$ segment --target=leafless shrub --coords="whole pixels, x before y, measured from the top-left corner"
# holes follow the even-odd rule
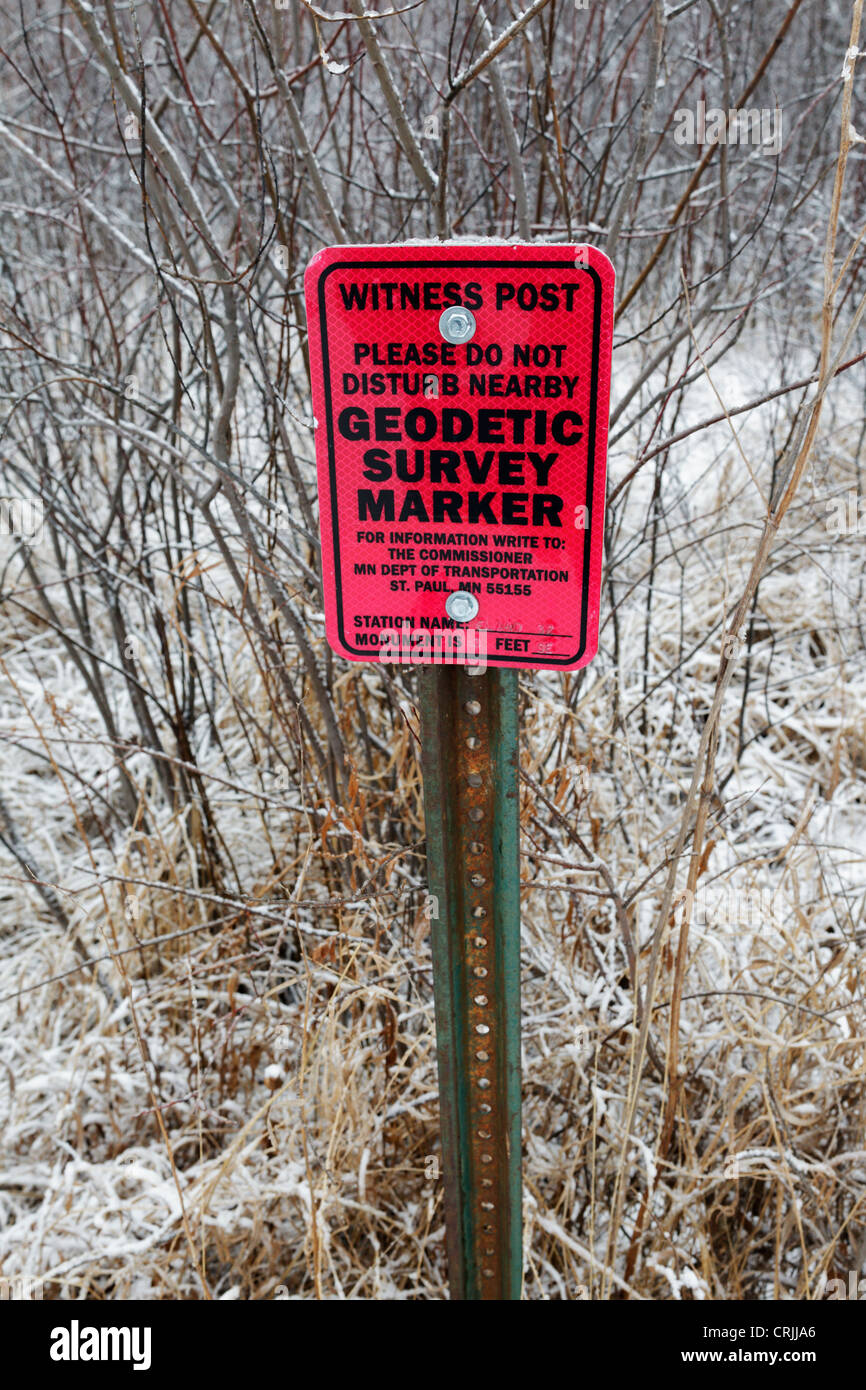
[[[3,1272],[38,1274],[54,1296],[441,1298],[444,1279],[422,821],[411,671],[337,663],[324,646],[302,272],[322,243],[461,236],[595,241],[615,257],[619,286],[602,651],[586,672],[524,680],[524,795],[527,1298],[808,1298],[864,1258],[863,798],[862,458],[863,154],[856,128],[861,2],[569,4],[562,0],[369,6],[230,0],[32,4],[3,14],[2,493],[39,509],[43,525],[0,537],[0,883],[6,1096]],[[724,144],[706,139],[709,109],[754,112]]]

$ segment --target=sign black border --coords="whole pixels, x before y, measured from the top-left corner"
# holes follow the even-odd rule
[[[549,669],[555,666],[571,666],[582,658],[586,647],[589,592],[589,580],[596,457],[597,400],[601,326],[602,286],[598,272],[590,265],[577,265],[573,259],[547,258],[540,259],[495,257],[480,259],[446,257],[412,260],[392,257],[384,260],[336,260],[324,269],[318,278],[317,285],[327,437],[338,634],[345,650],[362,659],[372,660],[369,649],[361,650],[352,646],[346,638],[342,603],[341,558],[338,518],[334,424],[330,385],[331,378],[324,290],[327,279],[336,270],[358,270],[391,269],[396,266],[411,266],[424,269],[449,266],[462,269],[485,269],[493,267],[576,270],[589,274],[595,286],[586,487],[587,525],[585,532],[581,603],[580,644],[577,652],[571,657],[552,657],[536,669]],[[496,653],[496,663],[527,665],[520,654],[512,657]]]

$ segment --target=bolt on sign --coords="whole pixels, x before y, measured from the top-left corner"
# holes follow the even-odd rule
[[[587,245],[437,244],[326,247],[311,260],[305,281],[316,436],[327,635],[333,649],[347,660],[471,664],[519,668],[577,669],[591,660],[597,651],[612,335],[614,268],[602,253]]]

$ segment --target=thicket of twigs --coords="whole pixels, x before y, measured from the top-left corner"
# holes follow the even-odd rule
[[[42,537],[0,537],[0,892],[3,1154],[0,1274],[39,1276],[52,1297],[442,1298],[445,1278],[422,813],[412,669],[338,662],[324,645],[302,278],[307,259],[325,242],[492,236],[596,242],[618,267],[618,303],[601,653],[578,675],[527,674],[522,683],[526,1298],[811,1298],[866,1259],[863,966],[866,767],[862,538],[857,525],[863,455],[864,164],[859,0],[691,0],[669,4],[506,0],[381,4],[200,0],[31,2],[2,14],[2,495],[42,499]],[[676,111],[698,105],[780,109],[779,147],[677,144]]]

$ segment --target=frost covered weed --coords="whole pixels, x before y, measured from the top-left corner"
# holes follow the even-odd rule
[[[112,7],[110,34],[100,6],[33,4],[0,12],[4,138],[0,505],[0,1292],[50,1299],[443,1299],[446,1287],[427,890],[413,667],[337,662],[324,645],[302,275],[321,245],[464,238],[599,244],[617,265],[618,295],[601,643],[595,663],[576,675],[528,674],[521,682],[525,1298],[535,1300],[820,1298],[859,1287],[866,1257],[866,1025],[863,1003],[866,806],[866,646],[863,627],[862,176],[853,104],[862,8],[764,0],[743,24],[719,6],[536,5],[523,26],[506,0],[456,7],[450,42],[433,0],[376,21],[342,20],[323,37],[309,6]],[[676,144],[675,114],[701,102],[780,112],[780,148]]]
[[[195,803],[168,812],[140,752],[127,762],[139,801],[137,827],[113,838],[102,832],[121,785],[87,691],[42,625],[3,612],[3,797],[18,813],[17,845],[55,890],[59,921],[15,860],[5,864],[2,965],[4,1162],[2,1264],[5,1277],[39,1277],[48,1297],[440,1298],[445,1290],[430,966],[414,709],[400,669],[348,668],[335,677],[335,705],[347,723],[363,707],[370,758],[339,805],[311,783],[304,796],[267,786],[266,698],[224,611],[213,640],[234,653],[234,685],[196,759],[232,880],[216,873]],[[726,594],[749,561],[752,534],[745,504],[729,494],[731,471],[708,462],[700,486],[718,489],[698,507],[684,488],[681,521],[695,542],[670,554],[690,569],[678,586],[657,578],[649,669],[602,659],[582,678],[534,675],[523,682],[524,1053],[526,1297],[800,1298],[861,1260],[866,1169],[862,979],[864,775],[863,651],[856,623],[857,538],[831,547],[807,499],[796,513],[745,639],[720,734],[725,775],[693,901],[679,900],[664,946],[653,1030],[663,1057],[683,915],[690,914],[676,1078],[647,1066],[627,1165],[630,1186],[616,1268],[603,1260],[637,1025],[625,940],[644,965],[666,836],[682,792],[717,650]],[[630,595],[617,605],[622,651],[641,651],[648,606],[643,554],[637,545],[618,578]],[[65,745],[89,795],[63,774]],[[843,453],[827,467],[845,483]],[[720,531],[712,518],[723,507],[732,524]]]

